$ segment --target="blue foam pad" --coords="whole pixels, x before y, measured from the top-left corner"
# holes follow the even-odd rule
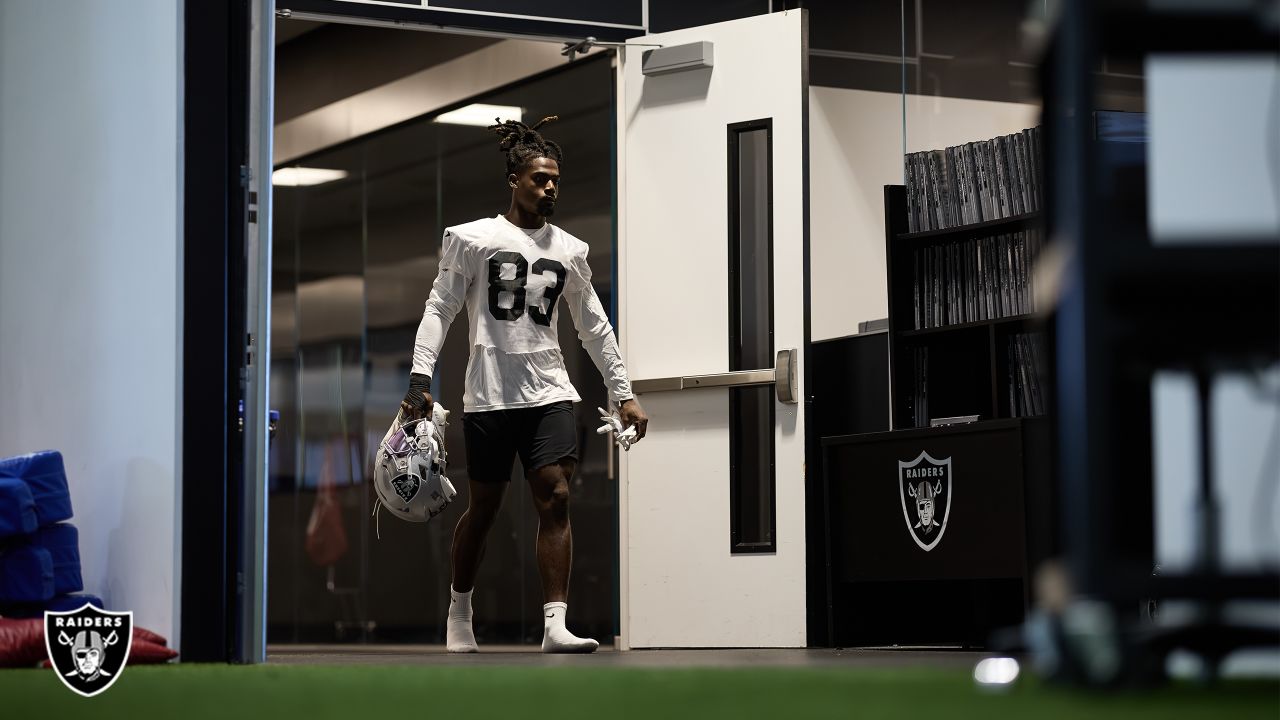
[[[88,594],[57,595],[48,600],[41,602],[4,605],[0,605],[0,615],[9,618],[32,618],[43,617],[44,611],[67,612],[77,610],[87,603],[102,609],[107,609],[101,599],[94,595]]]
[[[54,580],[54,594],[59,595],[79,592],[84,589],[81,570],[80,554],[78,546],[78,529],[69,523],[60,523],[41,528],[32,537],[30,542],[49,551],[53,562]]]
[[[27,544],[9,547],[0,554],[0,602],[11,603],[43,602],[54,596],[54,583],[53,560],[48,550],[34,545]]]
[[[0,477],[0,538],[12,535],[27,534],[35,531],[38,526],[34,500],[29,488],[26,483],[15,478]]]
[[[72,508],[62,456],[58,451],[41,451],[21,456],[0,459],[0,477],[17,478],[27,483],[35,503],[38,525],[44,526],[72,518]]]

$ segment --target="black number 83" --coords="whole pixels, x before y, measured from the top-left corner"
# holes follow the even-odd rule
[[[529,271],[528,262],[519,252],[503,251],[495,254],[489,261],[489,278],[488,302],[491,315],[497,320],[516,321],[523,315],[526,309],[526,287]],[[529,305],[527,309],[534,322],[548,328],[551,324],[551,317],[557,301],[564,289],[567,271],[560,262],[543,257],[533,264],[532,273],[538,276],[548,271],[554,272],[556,279],[555,285],[547,287],[544,292],[546,311],[539,304]],[[513,299],[512,307],[504,308],[499,305],[500,292],[512,293]],[[503,264],[513,264],[516,271],[514,278],[506,279],[501,277]]]

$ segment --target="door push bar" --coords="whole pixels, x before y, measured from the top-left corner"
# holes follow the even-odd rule
[[[632,381],[632,390],[638,394],[707,388],[774,385],[778,401],[785,403],[798,403],[798,382],[797,349],[778,350],[774,368],[690,376],[680,376]]]

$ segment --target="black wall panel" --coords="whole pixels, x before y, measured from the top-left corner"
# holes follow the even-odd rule
[[[916,15],[914,0],[906,3],[904,8],[900,0],[860,0],[854,3],[843,0],[806,0],[801,4],[811,12],[810,35],[810,48],[894,56],[901,56],[903,39],[902,25],[905,11],[906,32],[905,37],[907,57],[913,57],[917,50],[915,27]],[[965,8],[971,8],[970,3],[964,3]]]
[[[180,624],[184,662],[230,661],[235,585],[233,579],[236,536],[235,491],[242,483],[243,443],[235,428],[243,354],[238,339],[244,337],[244,248],[245,196],[238,169],[246,157],[249,0],[213,3],[187,0],[184,13],[184,200],[183,361],[182,480],[182,576]]]
[[[704,2],[690,2],[686,0],[649,0],[649,32],[664,32],[768,13],[770,5],[769,0],[708,0]],[[780,8],[783,3],[779,2],[775,4]]]

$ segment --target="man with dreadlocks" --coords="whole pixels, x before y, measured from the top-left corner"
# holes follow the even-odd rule
[[[563,297],[583,345],[599,369],[623,424],[635,428],[637,440],[645,435],[648,420],[632,392],[612,328],[591,283],[587,244],[546,221],[560,197],[562,148],[537,132],[552,116],[530,127],[513,120],[489,127],[500,136],[500,150],[505,153],[511,200],[507,213],[449,228],[445,230],[439,269],[417,334],[409,390],[401,406],[404,417],[423,417],[431,412],[430,378],[450,323],[465,303],[468,312],[470,355],[464,385],[464,435],[469,476],[468,507],[455,528],[452,551],[451,600],[447,623],[447,649],[451,652],[477,652],[472,625],[471,593],[487,535],[497,515],[518,453],[538,514],[537,559],[545,598],[543,652],[594,652],[597,641],[575,636],[564,626],[572,552],[568,485],[577,461],[576,426],[571,403],[581,400],[569,380],[556,333],[557,306]]]

